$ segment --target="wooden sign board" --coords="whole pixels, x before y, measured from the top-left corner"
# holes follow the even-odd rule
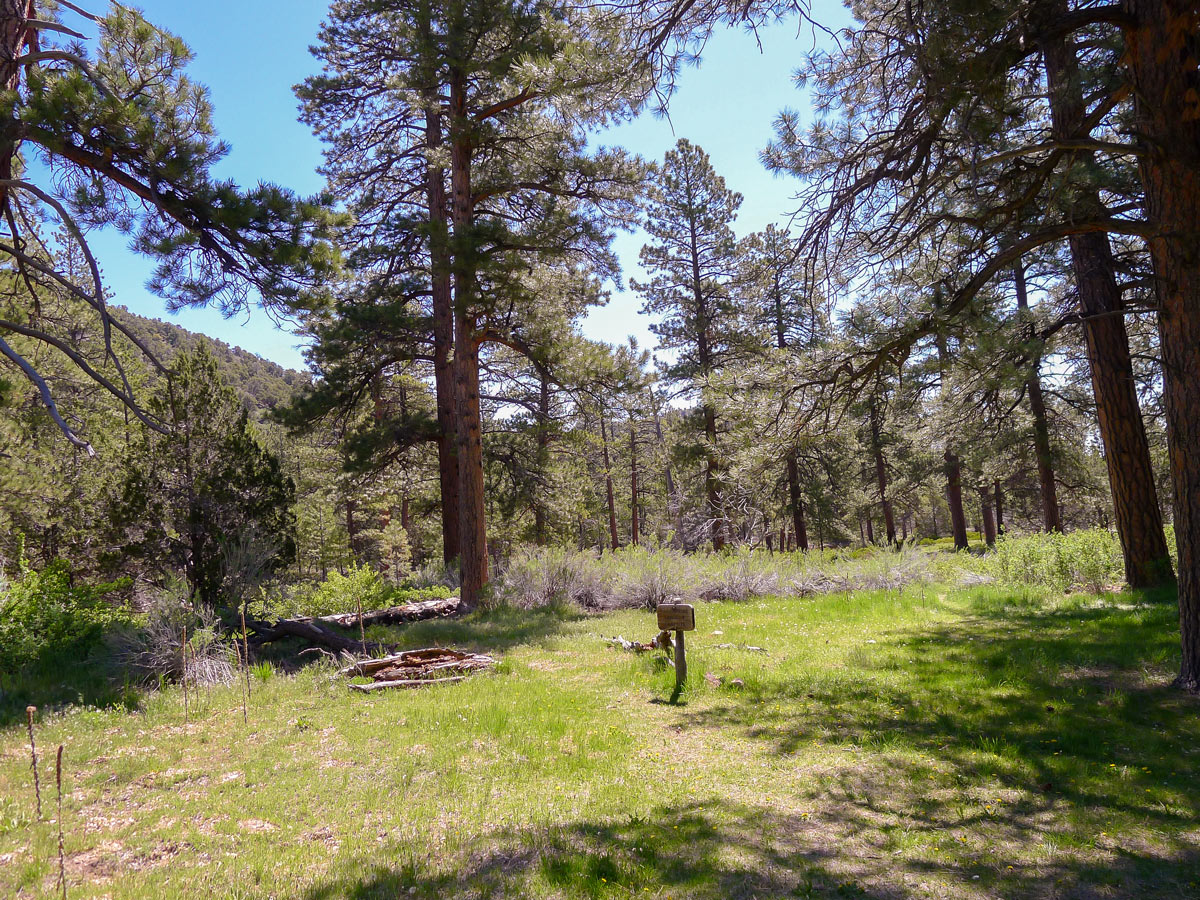
[[[688,631],[695,630],[695,618],[693,605],[681,603],[662,603],[657,606],[657,621],[659,629],[665,631]]]

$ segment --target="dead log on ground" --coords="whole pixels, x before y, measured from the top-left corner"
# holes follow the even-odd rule
[[[246,623],[255,633],[254,642],[260,645],[286,637],[297,637],[310,643],[320,645],[339,653],[347,653],[355,655],[370,655],[389,652],[393,647],[377,642],[369,641],[365,643],[338,634],[330,629],[311,620],[293,619],[270,623],[254,621]]]
[[[400,624],[437,618],[447,618],[458,614],[460,610],[460,601],[458,597],[415,602],[362,613],[361,618],[363,626]],[[356,612],[351,612],[315,617],[311,620],[351,628],[358,628],[360,615]]]
[[[358,628],[360,615],[356,612],[280,620],[274,623],[248,622],[249,627],[256,632],[255,642],[261,645],[288,636],[298,637],[311,643],[323,646],[339,653],[367,656],[390,652],[394,647],[378,642],[357,640],[341,635],[328,626]],[[362,627],[380,624],[396,624],[454,616],[461,610],[460,598],[452,597],[406,604],[362,613]]]
[[[624,650],[637,653],[651,652],[657,649],[663,649],[670,658],[673,651],[673,645],[670,633],[666,631],[660,631],[653,641],[646,643],[628,640],[621,636],[605,639],[605,643]]]

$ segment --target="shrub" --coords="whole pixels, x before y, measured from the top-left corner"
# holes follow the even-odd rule
[[[677,550],[630,547],[598,557],[592,552],[550,548],[525,548],[518,551],[495,581],[495,595],[500,601],[528,607],[567,603],[586,609],[651,608],[665,599],[743,601],[764,596],[814,593],[857,589],[893,589],[909,583],[927,580],[934,567],[927,554],[908,548],[898,553],[873,548],[860,558],[840,559],[834,552],[820,552],[775,554],[743,548],[717,554],[686,554]]]
[[[999,580],[1022,585],[1038,585],[1062,591],[1078,588],[1099,592],[1124,581],[1123,559],[1119,540],[1114,533],[1099,528],[1066,533],[1039,533],[1017,536],[1005,536],[998,541],[991,564]]]
[[[364,610],[370,610],[386,606],[391,591],[377,570],[369,566],[351,565],[345,574],[336,571],[329,573],[325,580],[309,588],[296,590],[289,595],[262,599],[262,614],[269,618],[286,618],[302,616],[318,616],[357,611],[360,600]]]
[[[360,600],[364,611],[415,602],[449,597],[455,592],[444,583],[407,583],[398,587],[388,584],[377,570],[369,566],[352,565],[345,574],[332,571],[325,580],[314,585],[300,586],[288,594],[273,596],[262,595],[262,599],[253,605],[256,614],[268,619],[276,619],[306,616],[320,616],[357,611]]]
[[[209,684],[228,683],[235,675],[236,655],[231,645],[220,638],[218,620],[206,606],[189,604],[179,591],[169,589],[152,597],[138,622],[113,631],[106,639],[112,661],[119,669],[132,674],[143,683],[180,680],[183,670],[182,639],[185,627],[187,635],[187,673],[189,683]]]
[[[134,620],[127,604],[111,597],[114,592],[128,588],[129,579],[99,584],[76,583],[67,561],[55,560],[39,572],[30,568],[21,553],[18,560],[18,576],[0,595],[0,671],[14,672],[40,662],[69,656],[76,660],[86,658],[108,629]]]

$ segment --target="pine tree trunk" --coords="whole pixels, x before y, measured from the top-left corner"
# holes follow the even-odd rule
[[[460,601],[465,609],[473,609],[479,604],[489,576],[482,453],[482,432],[479,389],[479,336],[472,310],[477,289],[477,264],[470,248],[475,224],[471,180],[472,154],[466,110],[465,80],[460,72],[451,72],[450,106],[453,119],[451,154],[451,177],[453,196],[452,218],[455,239],[466,245],[453,259],[455,317],[454,323],[455,428],[459,474]]]
[[[640,535],[638,461],[635,422],[631,414],[629,425],[630,432],[631,486],[631,544],[636,547],[639,543]]]
[[[36,33],[27,23],[29,19],[36,17],[32,0],[0,0],[0,86],[6,91],[16,91],[20,86],[21,68],[13,62],[23,55],[30,40]],[[14,164],[19,144],[14,136],[16,129],[11,127],[5,129],[6,136],[0,138],[0,180],[7,181],[14,177]],[[9,188],[7,184],[0,184],[0,209],[8,209]]]
[[[998,538],[1005,534],[1004,511],[1004,504],[1003,493],[1000,481],[996,480],[994,483],[994,492],[996,523],[996,533]]]
[[[680,504],[676,502],[676,492],[669,460],[667,458],[664,468],[664,475],[666,491],[666,508],[668,515],[673,515],[674,521],[674,530],[676,535],[682,534],[682,526]],[[658,447],[662,447],[664,443],[664,437],[661,425],[661,419],[657,407],[653,406],[653,395],[651,392],[651,401],[654,412],[655,433]]]
[[[539,390],[537,436],[537,482],[534,486],[533,505],[535,542],[538,546],[545,546],[547,542],[547,512],[544,494],[548,476],[550,435],[549,434],[550,392],[549,377],[545,369],[539,367]]]
[[[1200,691],[1200,451],[1200,295],[1200,73],[1196,70],[1200,51],[1200,16],[1193,0],[1124,0],[1122,5],[1137,25],[1126,30],[1128,72],[1136,102],[1136,127],[1144,146],[1139,162],[1144,189],[1147,219],[1159,232],[1149,243],[1156,279],[1159,330],[1174,507],[1174,523],[1179,565],[1178,588],[1182,657],[1178,684],[1189,691]]]
[[[706,497],[711,521],[711,538],[713,551],[719,551],[725,547],[724,519],[721,508],[720,468],[716,453],[716,425],[715,412],[711,406],[705,405],[703,410],[706,441],[705,482]]]
[[[870,411],[870,422],[873,454],[877,478],[877,483],[884,519],[887,543],[894,546],[896,542],[896,532],[892,505],[887,493],[888,482],[886,464],[882,449],[881,426],[876,408],[872,405]]]
[[[467,610],[478,606],[489,577],[482,451],[482,433],[479,388],[479,347],[472,322],[463,318],[457,325],[454,357],[456,384],[456,428],[460,478],[459,489],[460,577],[461,587],[460,600]]]
[[[809,548],[804,506],[800,486],[798,464],[795,453],[788,455],[787,464],[787,473],[790,510],[799,549],[806,552]]]
[[[611,549],[615,551],[619,548],[619,540],[614,491],[605,419],[602,412],[600,417],[600,425],[607,503],[609,532],[611,544]]]
[[[869,545],[875,545],[875,540],[872,517],[868,514],[865,521],[866,531],[866,540]]]
[[[345,508],[345,520],[348,537],[348,546],[352,559],[357,560],[358,556],[357,539],[358,532],[356,522],[354,517],[355,501],[348,496],[346,496],[344,504]]]
[[[1037,465],[1044,531],[1049,532],[1062,531],[1049,430],[1039,373],[1040,355],[1031,361],[1029,376],[1026,381],[1026,386],[1033,423],[1034,448]],[[1019,261],[1013,268],[1018,310],[1028,310],[1028,298],[1024,264]]]
[[[981,512],[982,528],[986,547],[994,547],[996,540],[996,524],[993,515],[993,496],[988,487],[980,487]]]
[[[947,481],[946,498],[951,516],[952,533],[956,550],[965,550],[969,548],[965,515],[962,500],[961,477],[961,463],[959,457],[948,448],[944,453],[945,465],[944,469]]]
[[[1099,425],[1112,494],[1117,530],[1122,544],[1127,582],[1133,587],[1148,587],[1172,578],[1148,446],[1136,390],[1119,285],[1108,235],[1104,233],[1073,234],[1069,241],[1079,297]],[[1074,46],[1063,36],[1044,40],[1042,47],[1048,81],[1054,137],[1064,140],[1074,138],[1085,118],[1085,107]],[[1106,213],[1096,188],[1084,185],[1076,191],[1075,212],[1084,219]],[[1065,16],[1068,7],[1064,0],[1055,0],[1054,11]],[[1091,155],[1080,151],[1075,158],[1078,165],[1087,165]]]
[[[431,166],[426,177],[427,208],[430,232],[431,297],[433,318],[435,403],[438,426],[437,444],[442,526],[443,562],[449,566],[459,555],[459,479],[455,430],[455,379],[451,357],[454,335],[453,301],[451,279],[451,266],[447,228],[448,213],[445,189],[445,169]],[[426,144],[432,151],[442,146],[442,125],[440,112],[436,108],[426,111]]]

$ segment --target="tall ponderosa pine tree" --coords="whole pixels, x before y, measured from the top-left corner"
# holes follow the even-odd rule
[[[664,368],[667,382],[679,388],[680,395],[699,398],[705,472],[704,481],[712,545],[715,550],[724,546],[726,525],[722,506],[721,463],[717,407],[709,388],[709,379],[745,352],[745,338],[733,287],[738,274],[737,243],[731,227],[743,198],[727,188],[703,150],[682,138],[666,155],[649,193],[645,228],[652,241],[642,248],[640,260],[651,276],[649,282],[632,284],[644,300],[642,312],[663,317],[650,328],[659,338],[660,349],[677,352],[676,359]]]
[[[772,224],[763,231],[750,235],[741,246],[744,281],[740,293],[743,304],[750,305],[749,319],[757,329],[764,349],[772,348],[782,353],[806,353],[830,338],[833,327],[828,304],[807,271],[805,258],[798,254],[791,233]],[[799,550],[808,550],[809,546],[798,451],[794,448],[787,450],[785,462],[788,503],[796,545]]]
[[[492,343],[531,353],[530,327],[556,315],[539,307],[527,273],[542,266],[590,261],[601,275],[615,271],[607,249],[609,227],[633,215],[628,202],[640,175],[621,152],[585,150],[584,127],[627,109],[625,92],[639,75],[622,61],[620,24],[612,17],[564,4],[459,0],[440,4],[349,0],[334,5],[318,51],[326,63],[326,73],[307,82],[300,92],[310,121],[330,145],[326,166],[334,186],[344,186],[360,218],[357,267],[372,290],[394,296],[407,291],[410,305],[428,317],[428,336],[437,387],[440,437],[454,435],[453,464],[457,466],[458,541],[463,603],[476,604],[488,579],[480,389],[480,354]],[[396,355],[373,351],[373,328],[362,328],[363,378],[392,362]],[[443,505],[447,505],[449,465],[443,465]],[[385,316],[374,321],[384,332],[392,326]]]

